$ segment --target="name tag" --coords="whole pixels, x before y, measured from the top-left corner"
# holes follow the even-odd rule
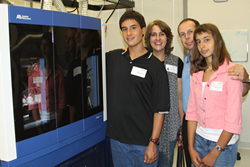
[[[217,91],[222,91],[223,87],[223,82],[214,81],[211,83],[210,90]]]
[[[171,72],[172,73],[177,74],[177,66],[173,66],[173,65],[166,64],[165,67],[167,72]]]
[[[41,103],[41,94],[37,94],[36,96],[35,94],[35,102],[37,103]]]
[[[81,74],[81,67],[80,66],[73,69],[73,76],[75,77],[77,75]]]
[[[131,73],[131,75],[137,76],[143,78],[145,78],[147,71],[146,69],[141,68],[133,66]]]
[[[34,84],[41,83],[42,83],[42,77],[33,77],[33,82]]]

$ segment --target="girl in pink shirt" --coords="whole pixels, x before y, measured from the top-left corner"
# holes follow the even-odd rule
[[[216,166],[220,167],[222,166],[233,167],[236,161],[237,155],[237,146],[238,134],[240,134],[242,130],[242,124],[241,109],[243,85],[242,82],[230,79],[227,73],[227,69],[233,65],[231,61],[230,56],[226,48],[222,37],[217,27],[212,24],[202,24],[195,29],[194,38],[196,42],[194,49],[194,56],[191,62],[191,72],[192,76],[190,84],[190,93],[186,117],[188,121],[188,129],[189,149],[191,160],[194,166]]]
[[[54,58],[53,53],[52,33],[47,32],[42,35],[41,41],[40,48],[43,58],[42,57],[34,68],[34,72],[29,76],[28,81],[28,90],[30,100],[29,103],[29,110],[31,110],[33,118],[39,134],[52,130],[61,125],[63,109],[66,107],[66,100],[64,84],[64,78],[62,69],[56,62]]]

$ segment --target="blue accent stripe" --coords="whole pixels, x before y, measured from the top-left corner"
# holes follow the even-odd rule
[[[80,15],[72,14],[65,13],[53,11],[53,26],[60,26],[67,27],[80,28]]]
[[[90,129],[97,127],[101,124],[103,124],[103,112],[100,112],[96,114],[87,118],[70,124],[57,129],[37,136],[18,142],[17,143],[17,157],[20,158],[41,150],[46,149],[51,146],[53,145],[57,145],[58,142],[61,142],[65,140],[71,140],[72,137],[85,134],[85,135],[89,135]],[[86,130],[85,128],[86,125]]]
[[[98,18],[83,16],[81,16],[80,23],[80,28],[85,29],[101,30],[101,20]]]
[[[9,23],[16,23],[25,24],[42,25],[52,25],[52,11],[36,9],[32,8],[19,7],[15,6],[9,6]]]
[[[100,112],[96,114],[85,119],[84,118],[85,124],[85,129],[86,131],[90,129],[96,127],[94,126],[98,126],[98,125],[103,123],[103,112]]]
[[[17,145],[17,156],[18,160],[20,158],[44,149],[52,146],[57,144],[57,135],[56,130],[54,130],[49,132],[30,138],[16,143]]]
[[[58,142],[60,142],[71,137],[81,133],[84,131],[83,128],[84,124],[84,120],[80,120],[78,121],[65,126],[61,127],[57,129],[58,135]]]
[[[69,139],[58,143],[50,147],[38,151],[18,159],[8,162],[1,161],[3,167],[17,166],[22,167],[32,166],[41,167],[50,166],[54,166],[80,153],[85,150],[102,141],[105,139],[106,129],[106,122],[103,122],[103,123],[93,128],[88,131],[84,132]],[[35,143],[38,145],[41,143]]]

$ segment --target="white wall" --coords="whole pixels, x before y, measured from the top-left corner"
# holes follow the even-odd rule
[[[145,20],[147,24],[152,21],[156,19],[159,19],[167,23],[170,27],[174,36],[174,39],[172,45],[174,46],[174,50],[172,53],[182,58],[183,58],[183,49],[179,38],[177,32],[177,28],[178,24],[183,18],[183,0],[135,0],[135,6],[134,10],[135,10],[141,13],[145,18]],[[112,17],[107,24],[108,28],[106,35],[106,51],[108,51],[117,48],[121,48],[126,47],[126,46],[123,41],[120,31],[119,26],[119,19],[121,16],[126,10],[124,9],[118,9],[120,10],[116,10]],[[106,20],[111,12],[112,11],[103,11],[100,16],[104,19]],[[89,11],[89,15],[96,16],[95,12],[93,12]]]
[[[249,20],[250,12],[249,8],[250,4],[250,0],[228,0],[228,2],[220,3],[216,3],[211,0],[188,0],[188,17],[197,19],[201,23],[212,23],[216,25],[221,30],[225,30],[250,29],[250,22]],[[250,127],[250,94],[243,98],[242,110],[243,122],[243,132],[240,136],[239,145],[240,148],[250,148],[250,135],[249,131]],[[243,65],[247,70],[250,74],[250,60],[248,57],[248,62],[236,62],[239,64]]]

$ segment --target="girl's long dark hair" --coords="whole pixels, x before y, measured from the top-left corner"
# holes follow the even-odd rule
[[[51,32],[45,32],[42,37],[41,40],[46,40],[48,43],[50,48],[49,51],[50,51],[48,57],[47,56],[48,62],[45,63],[48,63],[49,70],[53,70],[53,65],[55,65],[55,69],[57,69],[57,56],[56,52],[57,53],[55,48],[53,46],[52,39],[53,37]]]
[[[212,55],[212,67],[215,72],[219,67],[219,66],[223,64],[226,58],[228,64],[231,60],[230,56],[226,48],[225,43],[222,37],[220,32],[216,26],[212,24],[208,23],[207,24],[203,24],[197,27],[194,33],[194,39],[196,42],[196,35],[198,34],[207,33],[212,34],[214,41],[214,51]],[[207,64],[205,59],[200,53],[198,49],[196,44],[195,43],[193,52],[190,54],[194,54],[193,55],[191,59],[191,68],[190,70],[191,74],[195,73],[199,71],[205,70],[207,68]]]

